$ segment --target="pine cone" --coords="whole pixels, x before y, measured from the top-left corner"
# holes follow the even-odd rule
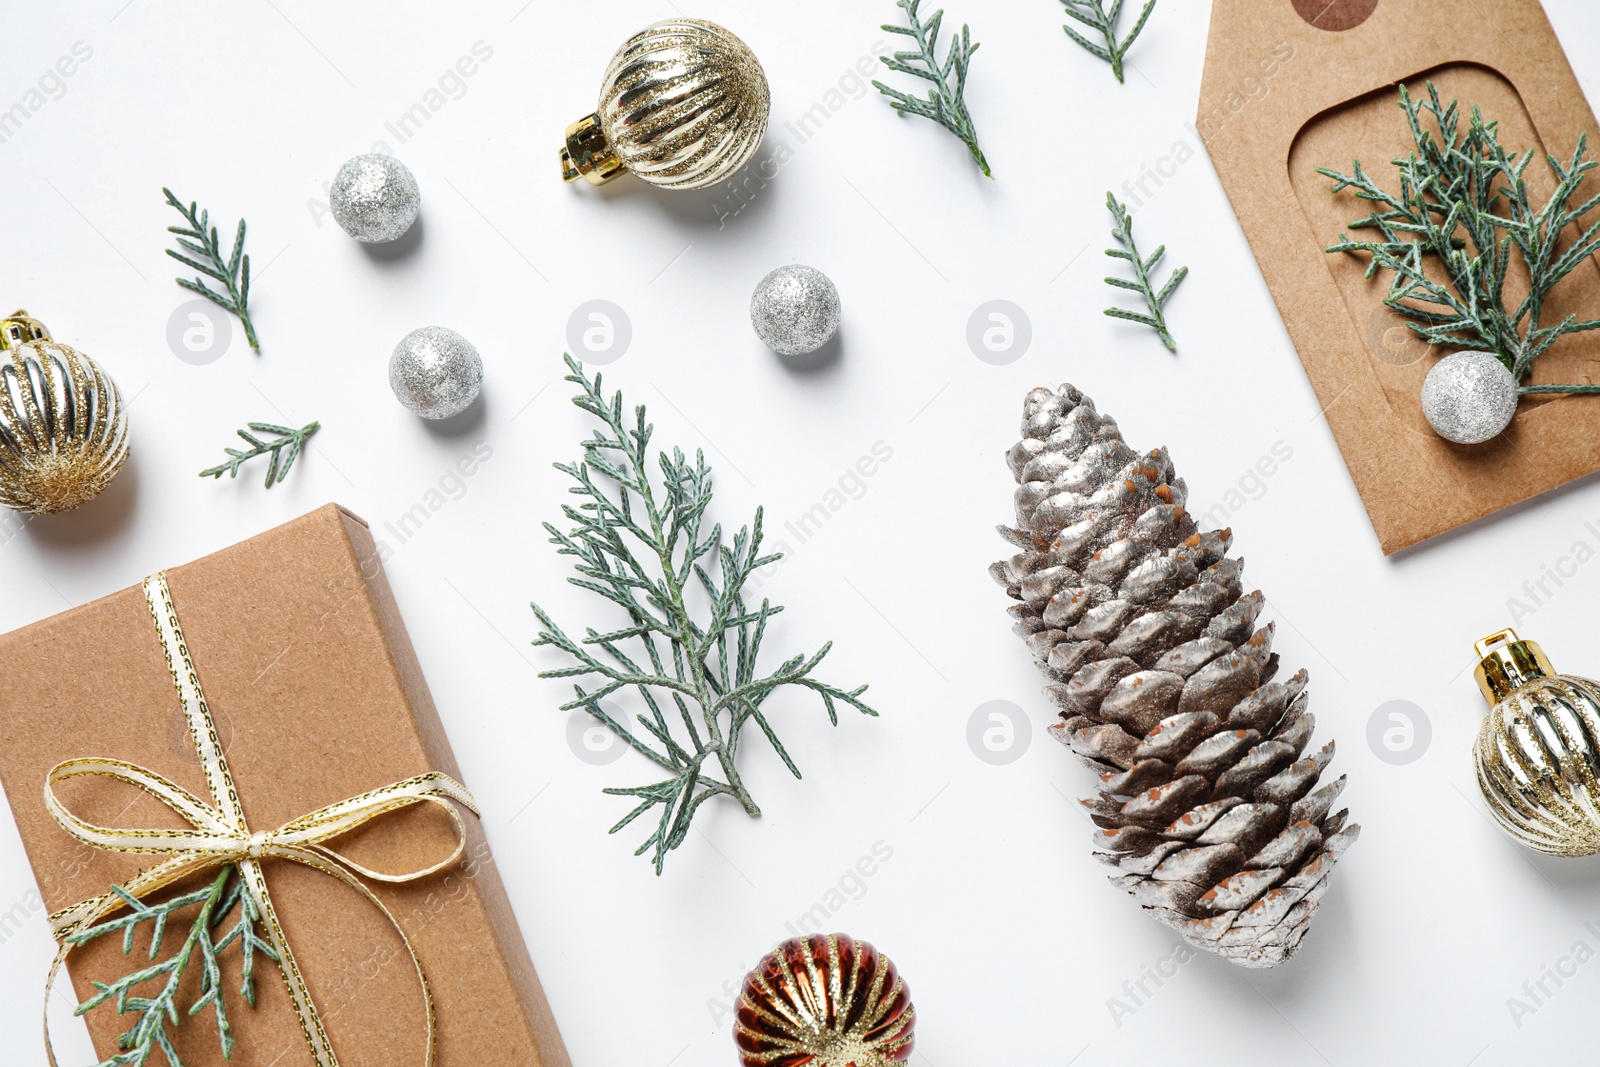
[[[1329,814],[1346,778],[1315,788],[1335,744],[1304,754],[1315,722],[1307,707],[1305,670],[1277,683],[1278,656],[1270,651],[1274,625],[1255,627],[1263,595],[1241,591],[1242,560],[1227,558],[1232,531],[1201,532],[1185,510],[1186,490],[1165,449],[1138,456],[1123,440],[1115,422],[1071,385],[1034,389],[1025,400],[1021,441],[1010,450],[1018,528],[999,528],[1019,552],[990,571],[1017,602],[1009,610],[1041,668],[1055,683],[1045,688],[1063,715],[1051,732],[1100,775],[1097,797],[1083,801],[1096,825],[1097,856],[1120,872],[1112,880],[1190,943],[1246,967],[1272,967],[1294,954],[1326,889],[1333,864],[1360,833],[1344,811]]]

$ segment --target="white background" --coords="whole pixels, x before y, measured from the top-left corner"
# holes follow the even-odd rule
[[[0,150],[1,299],[27,308],[114,373],[132,404],[134,459],[103,499],[67,517],[0,526],[0,629],[25,625],[251,535],[333,499],[364,515],[394,552],[387,568],[575,1063],[583,1067],[731,1064],[727,992],[800,915],[839,903],[827,925],[870,939],[899,961],[919,1008],[918,1064],[1524,1063],[1591,1048],[1600,964],[1587,962],[1518,1020],[1507,1002],[1583,943],[1600,950],[1600,865],[1523,853],[1485,821],[1468,753],[1484,708],[1470,678],[1471,641],[1508,623],[1512,596],[1538,609],[1520,624],[1570,673],[1600,672],[1592,625],[1600,566],[1585,566],[1536,606],[1522,589],[1582,542],[1600,547],[1600,488],[1580,485],[1402,556],[1384,559],[1219,183],[1194,134],[1208,5],[1163,2],[1135,51],[1126,86],[1065,38],[1050,0],[954,7],[976,25],[970,107],[998,180],[980,177],[959,143],[927,122],[898,118],[849,73],[882,47],[892,3],[707,1],[691,12],[735,28],[763,59],[773,90],[773,124],[763,159],[783,141],[792,157],[743,209],[727,190],[661,195],[628,178],[603,191],[559,183],[555,155],[565,124],[588,112],[609,53],[634,30],[677,11],[670,3],[195,4],[115,1],[8,4],[0,108],[11,106],[81,40],[93,54]],[[1010,520],[1012,480],[1003,463],[1027,388],[1065,379],[1089,391],[1139,448],[1170,445],[1199,513],[1241,488],[1230,522],[1253,584],[1267,593],[1287,671],[1304,666],[1363,838],[1347,856],[1299,957],[1272,973],[1245,972],[1202,956],[1135,1003],[1123,987],[1170,956],[1177,941],[1106,881],[1075,803],[1089,776],[1044,733],[1052,712],[985,565],[1007,551],[992,526]],[[613,618],[565,577],[538,523],[557,516],[566,485],[552,468],[589,429],[560,379],[568,316],[592,298],[626,309],[633,343],[605,376],[650,410],[661,443],[705,448],[719,474],[716,516],[736,527],[761,504],[792,553],[763,589],[790,608],[770,639],[773,656],[837,641],[820,675],[848,686],[867,681],[882,719],[846,715],[835,731],[811,702],[785,700],[777,719],[807,780],[795,783],[763,742],[743,758],[763,819],[711,803],[661,879],[630,852],[640,833],[604,834],[627,804],[599,790],[650,779],[641,758],[595,767],[569,746],[565,685],[535,678],[560,659],[531,647],[535,596],[572,627]],[[161,186],[250,225],[260,356],[234,331],[231,351],[207,366],[181,362],[167,342],[169,318],[190,298],[173,283]],[[1194,270],[1170,306],[1177,356],[1140,328],[1107,319],[1105,197],[1182,143],[1194,154],[1138,211],[1138,236]],[[383,140],[416,172],[424,195],[422,238],[395,257],[360,248],[326,216],[324,188],[342,160]],[[839,284],[846,316],[838,358],[817,370],[786,368],[750,332],[748,295],[764,272],[793,260],[819,266]],[[459,329],[487,361],[485,400],[443,431],[402,411],[385,384],[386,356],[405,332],[430,323]],[[20,904],[28,920],[0,946],[0,1022],[13,1062],[38,1062],[37,997],[52,948],[12,822],[0,815],[0,914]],[[256,419],[325,425],[287,485],[199,481],[237,426]],[[964,336],[973,309],[998,297],[1026,309],[1033,346],[1009,367],[980,363]],[[974,709],[996,699],[1027,709],[1032,745],[1009,766],[980,761],[966,740]],[[1580,0],[1546,4],[1592,100],[1600,84],[1600,13]],[[1382,761],[1366,738],[1376,708],[1409,700],[1432,745],[1409,766]],[[892,457],[803,545],[783,532],[881,440]],[[403,145],[386,130],[479,43],[493,53]],[[386,532],[480,442],[494,452],[404,543]],[[1438,10],[1464,33],[1494,33],[1493,5],[1455,2]],[[840,105],[804,144],[785,126],[819,103]],[[843,876],[880,841],[893,857],[859,886]],[[78,1025],[61,1025],[71,1063],[93,1059]],[[1257,483],[1250,472],[1281,441],[1293,457]]]

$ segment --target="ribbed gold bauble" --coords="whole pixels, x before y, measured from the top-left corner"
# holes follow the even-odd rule
[[[1477,643],[1480,664],[1474,674],[1492,710],[1484,720],[1474,750],[1479,785],[1492,817],[1509,835],[1526,846],[1553,855],[1576,857],[1600,854],[1600,684],[1585,679],[1557,674],[1536,642],[1520,640],[1513,630],[1504,630]]]
[[[910,1060],[914,1049],[915,1011],[908,990],[894,963],[866,942],[841,934],[811,936],[788,941],[769,954],[745,980],[736,1016],[735,1038],[743,1067],[895,1067]]]
[[[0,321],[0,506],[37,514],[53,514],[73,510],[98,495],[122,468],[128,453],[127,413],[115,384],[93,360],[68,346],[54,342],[44,325],[20,310]]]
[[[764,135],[770,110],[769,86],[759,61],[745,43],[723,27],[698,19],[673,19],[654,24],[628,40],[613,57],[605,75],[596,112],[569,126],[561,153],[562,175],[568,183],[582,178],[598,186],[629,171],[662,188],[697,189],[731,177],[754,154]]]

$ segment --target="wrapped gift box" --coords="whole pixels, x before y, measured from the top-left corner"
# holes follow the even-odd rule
[[[331,505],[232,548],[166,572],[171,594],[251,829],[269,830],[331,803],[430,771],[461,778],[367,527],[358,517]],[[212,803],[143,589],[137,586],[0,637],[0,774],[47,909],[51,912],[104,893],[160,858],[95,850],[69,836],[46,810],[42,792],[48,771],[63,760],[101,756],[147,767]],[[425,968],[435,1005],[438,1067],[571,1067],[477,818],[466,812],[466,846],[461,864],[411,884],[368,883],[410,938]],[[296,863],[268,858],[262,864],[277,914],[343,1067],[398,1067],[423,1063],[426,1031],[421,989],[402,941],[378,909],[336,878]],[[240,961],[237,944],[223,955],[225,993],[237,1046],[228,1062],[239,1067],[301,1067],[315,1061],[275,964],[258,958],[254,1010],[238,999]],[[375,820],[331,845],[374,870],[417,870],[448,856],[457,841],[449,817],[435,805],[424,804]],[[58,791],[81,818],[116,827],[182,827],[173,811],[125,783],[94,777],[63,783]],[[147,964],[148,932],[142,927],[133,956],[122,956],[120,935],[103,936],[72,952],[67,968],[80,1001],[93,994],[92,980],[109,981]],[[186,1064],[221,1063],[216,1025],[208,1009],[174,1029],[176,1049]],[[101,1059],[116,1055],[116,1038],[136,1020],[107,1003],[85,1016]],[[199,988],[197,965],[185,976],[180,1008],[192,1003]],[[165,945],[170,956],[185,935],[175,922]]]

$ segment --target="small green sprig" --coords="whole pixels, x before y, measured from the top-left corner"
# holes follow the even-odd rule
[[[952,38],[946,61],[942,64],[935,58],[943,10],[938,11],[925,23],[918,16],[919,0],[897,0],[898,5],[906,12],[909,26],[884,24],[881,28],[889,33],[914,38],[917,50],[899,51],[879,59],[889,68],[933,83],[926,98],[911,96],[875,80],[871,83],[889,99],[892,107],[900,113],[920,116],[938,123],[964,142],[985,176],[994,178],[989,165],[979,146],[976,132],[964,100],[964,94],[970,60],[980,45],[971,43],[969,26],[963,25],[960,35]]]
[[[1571,207],[1585,176],[1600,163],[1586,158],[1588,135],[1581,135],[1568,163],[1545,156],[1557,186],[1545,205],[1535,209],[1524,175],[1535,152],[1509,153],[1498,141],[1498,122],[1485,122],[1476,106],[1462,134],[1458,102],[1443,105],[1435,85],[1428,83],[1428,100],[1414,100],[1404,83],[1398,89],[1415,147],[1406,158],[1392,160],[1401,180],[1399,196],[1384,191],[1355,161],[1350,176],[1322,167],[1317,172],[1333,180],[1334,194],[1350,188],[1359,199],[1378,205],[1371,213],[1350,223],[1350,229],[1377,229],[1384,239],[1357,243],[1344,234],[1326,252],[1370,255],[1365,277],[1385,268],[1395,275],[1384,304],[1408,318],[1407,325],[1429,344],[1491,352],[1518,381],[1520,394],[1600,393],[1600,384],[1526,385],[1534,361],[1564,335],[1600,329],[1600,319],[1582,320],[1570,314],[1551,326],[1540,323],[1550,291],[1600,247],[1600,222],[1594,223],[1563,245],[1563,233],[1600,205],[1600,194]],[[1506,289],[1513,248],[1527,272],[1528,294],[1512,309],[1506,305]],[[1426,273],[1426,256],[1435,257],[1448,281],[1440,282]],[[1424,113],[1440,131],[1438,137],[1424,127]]]
[[[215,1014],[223,1058],[229,1058],[236,1044],[223,995],[219,955],[237,940],[242,958],[241,996],[253,1008],[256,1002],[254,978],[255,955],[258,951],[277,962],[279,957],[272,947],[255,932],[261,917],[251,895],[244,893],[234,865],[224,866],[208,887],[155,904],[145,904],[120,886],[111,887],[130,909],[127,914],[67,937],[69,944],[81,945],[109,933],[122,932],[124,955],[132,954],[137,926],[148,922],[152,933],[148,959],[157,959],[170,918],[184,909],[200,905],[181,947],[170,957],[109,983],[94,981],[97,993],[74,1009],[79,1017],[107,1002],[114,1001],[119,1015],[133,1012],[139,1017],[131,1029],[118,1037],[120,1053],[96,1067],[145,1067],[156,1049],[161,1051],[170,1067],[183,1067],[167,1030],[211,1006]],[[183,977],[198,955],[202,970],[200,996],[180,1015],[177,996]],[[213,932],[237,906],[238,920],[219,941]],[[155,980],[164,980],[154,997],[135,996],[138,987]]]
[[[253,447],[247,450],[240,450],[230,447],[224,448],[230,458],[227,462],[200,472],[200,477],[219,479],[224,473],[236,478],[240,468],[245,462],[264,454],[271,456],[266,473],[265,486],[269,489],[285,480],[303,448],[305,441],[320,429],[320,422],[314,422],[297,430],[284,426],[259,422],[250,422],[247,429],[237,431],[239,437]],[[276,440],[266,441],[254,435],[258,434],[276,434]]]
[[[1123,5],[1123,0],[1112,0],[1109,12],[1104,5],[1104,0],[1061,0],[1066,10],[1066,14],[1102,37],[1105,45],[1098,44],[1078,32],[1070,24],[1063,27],[1068,36],[1088,51],[1111,64],[1112,72],[1120,84],[1124,82],[1124,57],[1145,26],[1156,4],[1156,0],[1148,0],[1131,32],[1119,43],[1116,38],[1116,27]]]
[[[250,279],[250,257],[243,252],[247,222],[240,218],[231,255],[224,257],[216,227],[210,225],[209,211],[199,210],[196,202],[184,205],[169,188],[163,187],[167,202],[185,218],[187,226],[169,226],[168,231],[176,235],[176,241],[188,255],[167,248],[168,255],[199,273],[222,284],[227,292],[221,293],[212,290],[199,275],[194,279],[176,278],[178,284],[213,301],[239,318],[251,349],[259,353],[260,347],[248,310]]]
[[[604,633],[588,627],[580,640],[568,636],[537,603],[531,606],[543,628],[533,645],[558,648],[574,665],[541,673],[544,678],[596,678],[593,690],[575,682],[576,699],[561,706],[563,711],[581,708],[665,772],[667,777],[643,786],[605,789],[606,794],[633,797],[638,805],[609,831],[614,834],[656,807],[660,809],[655,829],[635,854],[651,851],[658,876],[669,852],[682,844],[700,805],[719,795],[734,798],[751,817],[761,813],[739,773],[737,757],[745,728],[754,722],[796,779],[802,775],[773,730],[762,705],[778,689],[792,685],[819,695],[834,726],[841,702],[871,717],[878,714],[860,699],[866,685],[846,691],[811,677],[832,646],[830,641],[812,656],[794,655],[768,674],[758,674],[758,658],[769,620],[784,609],[763,600],[758,609],[746,605],[743,588],[755,571],[781,559],[781,553],[762,555],[762,511],[726,545],[720,525],[705,526],[712,497],[711,471],[700,451],[690,461],[681,450],[650,454],[652,427],[640,405],[631,424],[625,418],[621,393],[605,398],[600,374],[591,383],[580,363],[568,355],[569,381],[580,387],[574,403],[605,426],[583,443],[583,461],[555,466],[576,482],[569,489],[582,503],[562,507],[571,531],[543,524],[560,555],[574,557],[577,576],[567,580],[623,609],[629,623]],[[623,689],[636,689],[650,713],[637,715],[639,731],[629,731],[605,706],[606,698]],[[669,702],[683,730],[671,725],[662,705]],[[658,467],[660,486],[648,472]]]
[[[1151,273],[1165,255],[1165,246],[1160,246],[1147,258],[1141,257],[1134,239],[1132,219],[1125,206],[1108,191],[1107,206],[1114,219],[1113,234],[1120,247],[1108,249],[1105,255],[1130,262],[1136,281],[1110,277],[1104,278],[1107,285],[1138,293],[1145,299],[1147,313],[1137,313],[1114,307],[1105,310],[1105,315],[1146,325],[1153,329],[1169,351],[1176,351],[1176,344],[1168,328],[1164,313],[1165,304],[1188,273],[1188,266],[1178,268],[1159,292],[1154,291]]]

